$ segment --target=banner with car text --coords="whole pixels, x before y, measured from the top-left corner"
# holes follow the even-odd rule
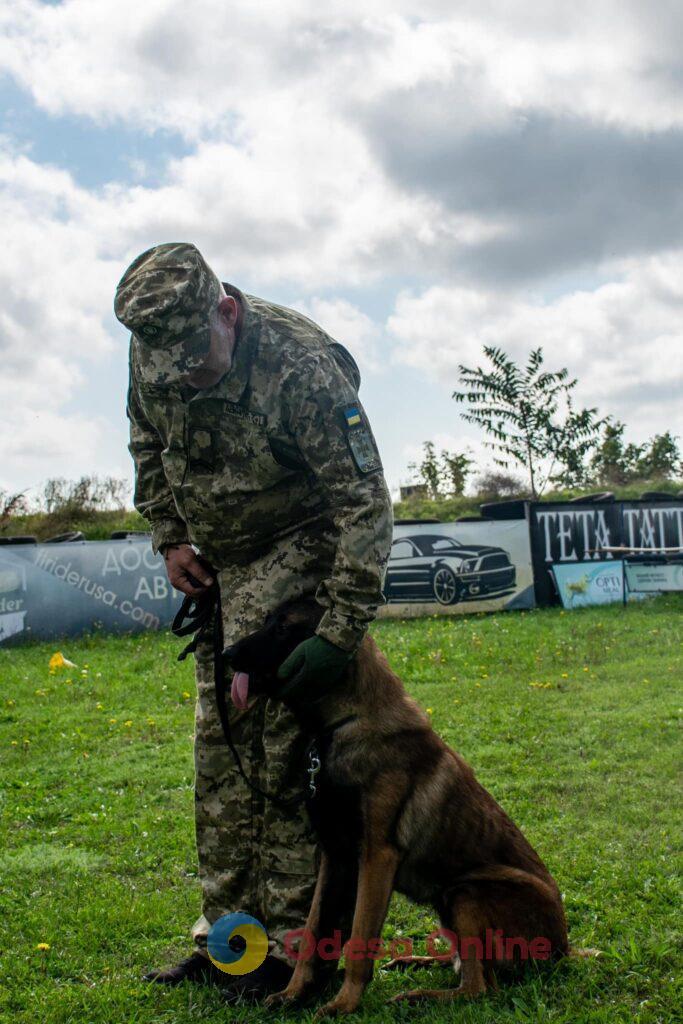
[[[396,524],[386,577],[384,592],[387,604],[380,609],[380,614],[399,617],[432,614],[456,614],[495,610],[528,609],[534,607],[534,585],[528,524],[526,520],[495,521],[494,520],[442,523]]]

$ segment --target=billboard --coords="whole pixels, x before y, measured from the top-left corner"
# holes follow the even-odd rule
[[[149,539],[142,537],[128,540],[8,546],[0,546],[0,644],[33,638],[44,639],[77,634],[99,627],[109,632],[138,631],[161,628],[170,624],[182,598],[169,584],[162,556],[153,554]]]
[[[445,523],[397,523],[387,568],[384,593],[387,604],[380,609],[380,615],[411,616],[431,614],[457,614],[534,607],[534,589],[528,526],[526,520],[499,521],[482,520]]]
[[[537,603],[550,604],[555,601],[555,591],[551,571],[554,566],[584,561],[619,560],[623,554],[606,552],[605,548],[615,547],[642,548],[654,552],[667,548],[683,547],[683,501],[673,498],[669,501],[659,499],[653,500],[571,503],[542,502],[530,504],[530,528]]]

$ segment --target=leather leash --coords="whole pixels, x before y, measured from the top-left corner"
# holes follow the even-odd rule
[[[227,706],[227,686],[223,656],[224,644],[219,586],[216,581],[197,596],[186,595],[170,627],[176,636],[183,637],[194,634],[192,639],[178,656],[178,661],[183,661],[190,653],[194,653],[200,641],[207,639],[211,630],[212,642],[214,683],[217,708],[224,737],[232,756],[239,774],[251,790],[283,809],[288,808],[307,799],[306,792],[287,799],[258,787],[248,776],[244,769],[241,758],[232,738]],[[314,771],[314,752],[310,747],[308,753],[309,765],[307,769],[311,794],[315,795],[314,777],[320,766]]]

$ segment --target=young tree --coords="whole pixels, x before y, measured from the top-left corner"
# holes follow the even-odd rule
[[[419,477],[421,483],[426,485],[429,497],[433,500],[438,499],[441,495],[440,484],[441,472],[433,441],[428,441],[423,443],[423,457],[421,463],[410,463],[408,468]]]
[[[484,429],[492,439],[483,443],[494,451],[493,462],[507,470],[512,462],[524,466],[528,474],[532,498],[538,498],[550,479],[575,482],[585,475],[584,463],[587,454],[594,446],[600,429],[605,421],[598,419],[596,408],[574,410],[571,393],[578,381],[570,378],[566,368],[553,372],[544,370],[542,347],[532,351],[524,368],[519,367],[502,349],[485,345],[484,352],[493,369],[459,367],[464,390],[452,393],[456,402],[468,404],[468,411],[460,414],[464,419]]]
[[[423,460],[419,463],[410,463],[408,467],[426,487],[430,499],[437,500],[445,494],[457,496],[463,493],[473,460],[466,453],[450,452],[444,450],[437,456],[434,443],[426,440],[423,444]]]
[[[455,496],[461,496],[464,492],[468,476],[474,461],[467,454],[442,450],[441,455],[441,475],[449,493]]]
[[[26,514],[28,511],[28,504],[24,492],[11,493],[4,490],[0,490],[0,527],[4,527],[14,516]]]
[[[596,483],[604,485],[623,485],[638,477],[637,466],[645,450],[646,445],[624,444],[625,423],[608,418],[603,430],[603,434],[591,460],[592,476]]]
[[[675,479],[683,467],[681,463],[681,453],[675,436],[667,431],[663,434],[655,434],[645,446],[636,466],[638,476],[642,479]]]

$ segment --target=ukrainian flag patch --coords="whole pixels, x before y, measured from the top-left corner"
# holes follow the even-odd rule
[[[382,466],[374,440],[358,405],[350,405],[343,408],[343,414],[346,427],[347,439],[351,453],[357,468],[361,473],[365,474],[381,470]]]

